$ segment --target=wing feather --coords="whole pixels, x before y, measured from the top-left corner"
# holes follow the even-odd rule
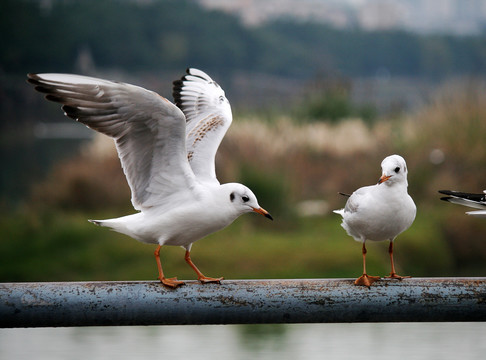
[[[187,70],[187,74],[179,80],[175,81],[173,85],[173,96],[176,104],[183,112],[187,119],[186,134],[186,146],[187,156],[192,169],[199,180],[205,182],[218,182],[215,171],[215,156],[221,142],[232,121],[231,107],[221,87],[205,73],[197,69],[192,68]]]
[[[134,85],[75,75],[59,74],[28,74],[28,81],[49,100],[61,103],[66,115],[97,131],[114,138],[121,163],[132,193],[132,203],[135,209],[141,210],[162,204],[165,198],[177,192],[195,188],[195,177],[187,161],[185,139],[186,128],[185,117],[181,110],[166,99],[153,92]]]
[[[465,206],[482,210],[486,208],[486,195],[484,194],[469,193],[456,191],[444,190],[439,190],[439,194],[440,193],[450,196],[440,198],[441,200]]]

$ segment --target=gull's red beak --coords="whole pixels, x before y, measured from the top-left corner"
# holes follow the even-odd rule
[[[261,208],[253,208],[253,211],[262,215],[268,218],[273,221],[273,218],[265,209]]]
[[[378,184],[380,184],[388,180],[393,176],[389,175],[385,175],[383,174],[380,178],[378,182]]]

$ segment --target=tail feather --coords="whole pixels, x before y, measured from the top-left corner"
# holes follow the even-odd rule
[[[105,227],[109,228],[120,233],[122,233],[132,237],[136,238],[127,228],[125,223],[126,222],[119,220],[123,218],[117,218],[117,219],[95,220],[89,219],[88,221],[98,226]]]
[[[341,209],[333,210],[333,212],[342,216],[344,216],[344,213],[345,209],[343,208]],[[350,194],[344,193],[342,192],[337,192],[341,195],[349,198],[352,195]]]
[[[88,221],[98,226],[103,226],[103,221],[98,220],[94,220],[90,219]]]

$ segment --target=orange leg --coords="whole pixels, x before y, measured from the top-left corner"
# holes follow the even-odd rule
[[[159,245],[156,249],[154,253],[156,260],[158,268],[159,275],[159,279],[163,285],[173,288],[177,288],[179,286],[184,284],[184,282],[182,281],[178,281],[177,278],[165,278],[162,268],[160,258],[160,253],[161,245]]]
[[[395,269],[394,265],[393,252],[393,241],[390,241],[389,250],[390,259],[391,263],[391,272],[389,276],[386,276],[386,278],[396,279],[401,280],[404,278],[410,278],[410,276],[403,276],[397,275]]]
[[[378,276],[371,276],[367,274],[366,269],[366,255],[367,251],[365,246],[365,242],[363,242],[362,250],[363,260],[363,275],[359,277],[359,278],[355,280],[355,285],[365,286],[370,287],[371,284],[376,281],[380,279],[380,277]]]
[[[216,283],[220,283],[220,281],[224,279],[223,277],[217,278],[212,278],[204,276],[201,272],[195,265],[192,261],[190,255],[190,251],[186,250],[185,257],[186,262],[191,266],[198,276],[198,280],[202,283],[210,283],[214,282]]]

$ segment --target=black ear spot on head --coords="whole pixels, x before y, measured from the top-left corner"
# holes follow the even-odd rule
[[[233,202],[235,198],[235,195],[233,191],[230,195],[230,201],[232,201]]]

